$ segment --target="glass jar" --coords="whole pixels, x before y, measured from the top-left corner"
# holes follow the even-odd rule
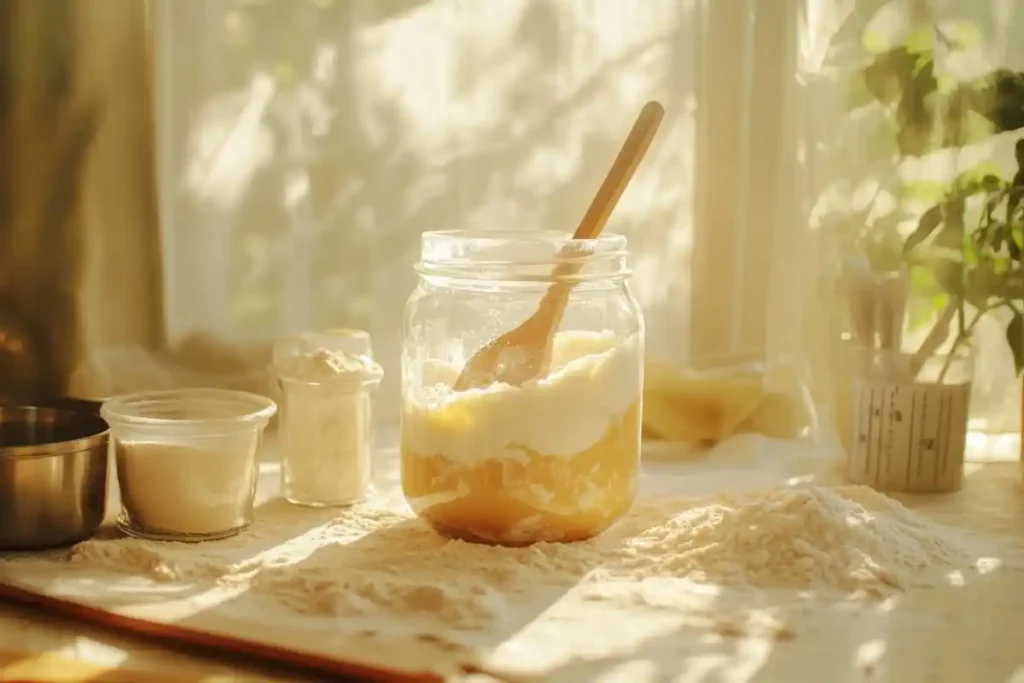
[[[612,234],[593,240],[572,240],[559,233],[448,231],[423,234],[419,284],[406,305],[402,359],[401,477],[404,494],[415,512],[441,534],[470,541],[507,545],[524,545],[540,541],[578,541],[598,535],[628,511],[636,495],[640,457],[644,332],[641,310],[629,289],[626,238]],[[484,345],[522,323],[536,311],[545,292],[555,283],[573,283],[555,340],[548,375],[517,386],[499,383],[458,392],[452,388],[465,363]]]
[[[281,450],[282,496],[293,504],[315,507],[347,506],[363,500],[372,490],[373,439],[372,398],[382,379],[383,369],[373,360],[370,335],[362,330],[336,329],[318,333],[308,333],[280,340],[274,347],[273,361],[280,388],[281,410],[278,419],[278,434]]]

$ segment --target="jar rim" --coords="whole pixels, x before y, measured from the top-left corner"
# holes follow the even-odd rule
[[[559,231],[505,230],[446,230],[424,232],[421,238],[421,257],[416,269],[423,276],[443,276],[474,280],[554,281],[559,280],[577,282],[628,277],[629,273],[626,263],[628,239],[622,234],[608,233],[592,239],[578,239]]]
[[[135,428],[147,428],[185,430],[243,430],[257,426],[263,427],[277,411],[276,403],[268,397],[244,391],[214,388],[182,388],[177,389],[145,391],[115,396],[105,401],[101,409],[101,416],[113,427],[127,426]],[[172,415],[178,411],[188,414]]]
[[[473,256],[485,256],[493,249],[516,249],[504,259],[483,258],[488,262],[529,263],[541,260],[529,252],[531,248],[537,249],[539,254],[549,253],[552,260],[560,253],[572,258],[589,258],[625,255],[627,248],[627,236],[617,233],[606,233],[590,239],[576,239],[564,232],[548,230],[442,230],[424,232],[421,238],[422,260],[432,262],[476,260]]]

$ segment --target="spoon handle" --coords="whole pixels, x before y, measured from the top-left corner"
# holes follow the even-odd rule
[[[650,101],[644,105],[613,163],[573,235],[573,240],[594,239],[601,233],[608,219],[649,148],[664,116],[664,107],[658,101]],[[558,280],[578,273],[582,264],[580,259],[559,262],[551,275],[556,281],[548,290],[541,303],[541,311],[547,314],[551,324],[551,334],[558,327],[572,288],[572,283]],[[578,245],[570,245],[570,250],[564,250],[563,256],[573,257],[573,248]]]
[[[573,235],[573,239],[590,239],[599,235],[650,146],[664,116],[664,109],[661,104],[655,101],[650,101],[643,107],[604,180]]]

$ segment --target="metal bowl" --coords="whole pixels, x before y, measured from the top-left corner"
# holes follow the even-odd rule
[[[39,400],[23,401],[23,403],[39,407],[70,411],[82,413],[86,413],[99,416],[102,405],[105,399],[94,400],[69,397],[58,397]]]
[[[109,427],[104,419],[91,413],[45,407],[0,406],[0,550],[36,550],[71,544],[89,538],[102,523],[106,507]]]
[[[88,399],[62,396],[42,398],[37,396],[0,396],[0,408],[16,408],[24,406],[31,406],[39,408],[49,408],[89,413],[99,415],[103,402],[107,399]]]

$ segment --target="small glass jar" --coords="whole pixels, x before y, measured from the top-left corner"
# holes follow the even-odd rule
[[[277,407],[271,399],[247,392],[219,389],[175,389],[116,396],[103,403],[101,414],[111,427],[122,510],[116,525],[128,535],[157,540],[178,541],[204,541],[233,536],[251,525],[258,472],[256,457],[265,428]]]
[[[373,361],[370,335],[363,330],[337,329],[283,339],[274,346],[274,366],[281,392],[281,413],[278,420],[278,436],[281,449],[282,494],[290,503],[314,507],[334,507],[347,506],[363,500],[371,491],[373,448],[372,396],[382,380],[383,371],[380,365]]]
[[[418,285],[405,310],[402,366],[401,472],[403,492],[414,511],[441,534],[470,541],[507,545],[584,540],[600,533],[628,511],[636,495],[640,457],[644,327],[641,311],[628,286],[626,238],[611,234],[592,240],[572,240],[557,232],[450,232],[424,233]],[[574,283],[555,339],[549,374],[516,387],[499,383],[456,393],[452,386],[463,367],[482,346],[522,323],[535,312],[548,289],[555,283]],[[554,267],[569,262],[579,267],[570,269]]]

